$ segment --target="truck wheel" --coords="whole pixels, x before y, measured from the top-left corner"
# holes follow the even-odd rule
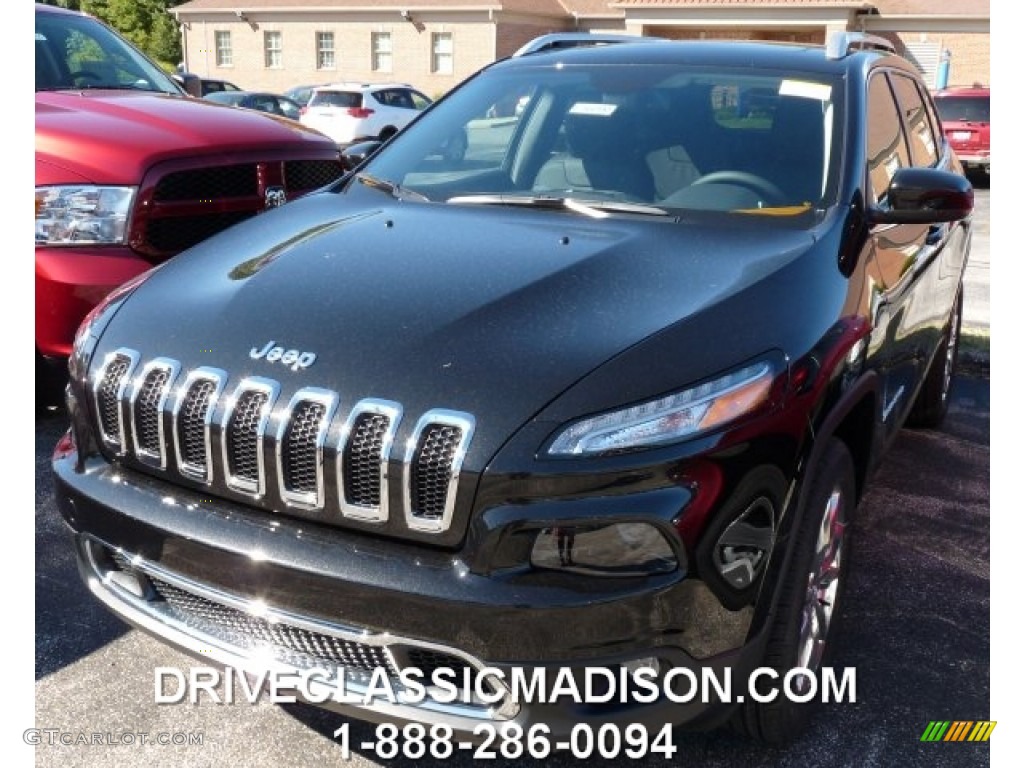
[[[762,676],[757,687],[762,697],[776,693],[771,701],[757,702],[749,694],[733,717],[733,726],[743,734],[767,743],[783,743],[792,740],[804,730],[814,709],[814,701],[821,701],[821,670],[831,659],[849,555],[848,526],[856,504],[853,460],[845,444],[835,438],[830,438],[811,483],[805,510],[796,525],[792,564],[782,577],[779,597],[762,666],[774,669],[778,677]],[[786,697],[783,682],[787,673],[796,668],[809,669],[809,674],[793,675],[789,688],[808,701],[799,704]]]
[[[941,346],[933,360],[907,420],[908,426],[924,428],[938,428],[942,423],[948,410],[951,383],[956,367],[962,316],[963,294],[962,286],[958,291],[951,315],[944,333]]]

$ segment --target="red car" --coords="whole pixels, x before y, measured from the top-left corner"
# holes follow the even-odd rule
[[[343,172],[337,145],[323,135],[292,121],[249,110],[231,110],[191,97],[168,75],[104,24],[91,16],[37,3],[35,15],[35,144],[36,338],[37,401],[53,398],[66,375],[66,363],[76,330],[89,311],[115,287],[231,225],[337,179]]]
[[[964,167],[969,172],[982,171],[987,176],[990,170],[990,88],[978,85],[967,87],[948,88],[935,93],[934,98],[942,123],[943,130]]]

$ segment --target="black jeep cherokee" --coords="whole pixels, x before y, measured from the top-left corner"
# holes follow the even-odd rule
[[[733,43],[646,43],[528,49],[473,76],[334,186],[215,236],[113,295],[87,319],[76,338],[68,397],[72,427],[53,457],[61,512],[75,532],[82,573],[96,596],[124,619],[205,660],[245,668],[343,668],[352,691],[382,670],[401,689],[404,671],[606,668],[666,679],[673,670],[821,669],[829,662],[848,559],[848,525],[866,484],[902,424],[937,425],[944,417],[956,354],[974,198],[915,68],[867,38],[841,34],[824,47]],[[365,718],[444,722],[465,732],[481,722],[547,723],[558,734],[579,722],[716,725],[728,719],[758,739],[785,740],[806,722],[808,707],[787,701],[598,703],[518,701],[492,676],[497,701],[433,699],[340,708]],[[468,148],[457,160],[441,151],[449,137],[465,133]]]

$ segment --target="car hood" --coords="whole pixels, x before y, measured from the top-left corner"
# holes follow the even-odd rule
[[[137,184],[149,166],[164,159],[242,151],[280,149],[281,145],[308,142],[323,144],[328,141],[324,136],[295,122],[252,111],[242,110],[186,97],[129,91],[82,90],[78,91],[37,92],[35,106],[35,137],[37,158],[98,183]]]
[[[160,355],[181,361],[186,368],[207,365],[227,370],[234,382],[243,376],[269,377],[282,383],[281,402],[299,387],[316,386],[340,393],[343,412],[363,397],[401,402],[407,414],[397,438],[404,440],[421,414],[436,407],[475,414],[478,426],[465,466],[479,470],[518,427],[589,372],[653,334],[722,303],[793,261],[814,242],[810,232],[729,223],[703,224],[609,217],[596,226],[588,218],[548,211],[422,203],[384,203],[378,206],[347,205],[347,196],[325,193],[298,200],[218,235],[167,263],[125,303],[103,336],[100,352],[123,346],[138,350],[145,359]],[[250,356],[269,343],[316,355],[315,363],[299,370]]]

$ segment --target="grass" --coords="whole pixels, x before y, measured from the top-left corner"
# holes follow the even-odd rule
[[[987,376],[989,369],[990,343],[990,331],[986,328],[963,328],[960,337],[957,366],[959,370],[965,373],[973,373]]]

